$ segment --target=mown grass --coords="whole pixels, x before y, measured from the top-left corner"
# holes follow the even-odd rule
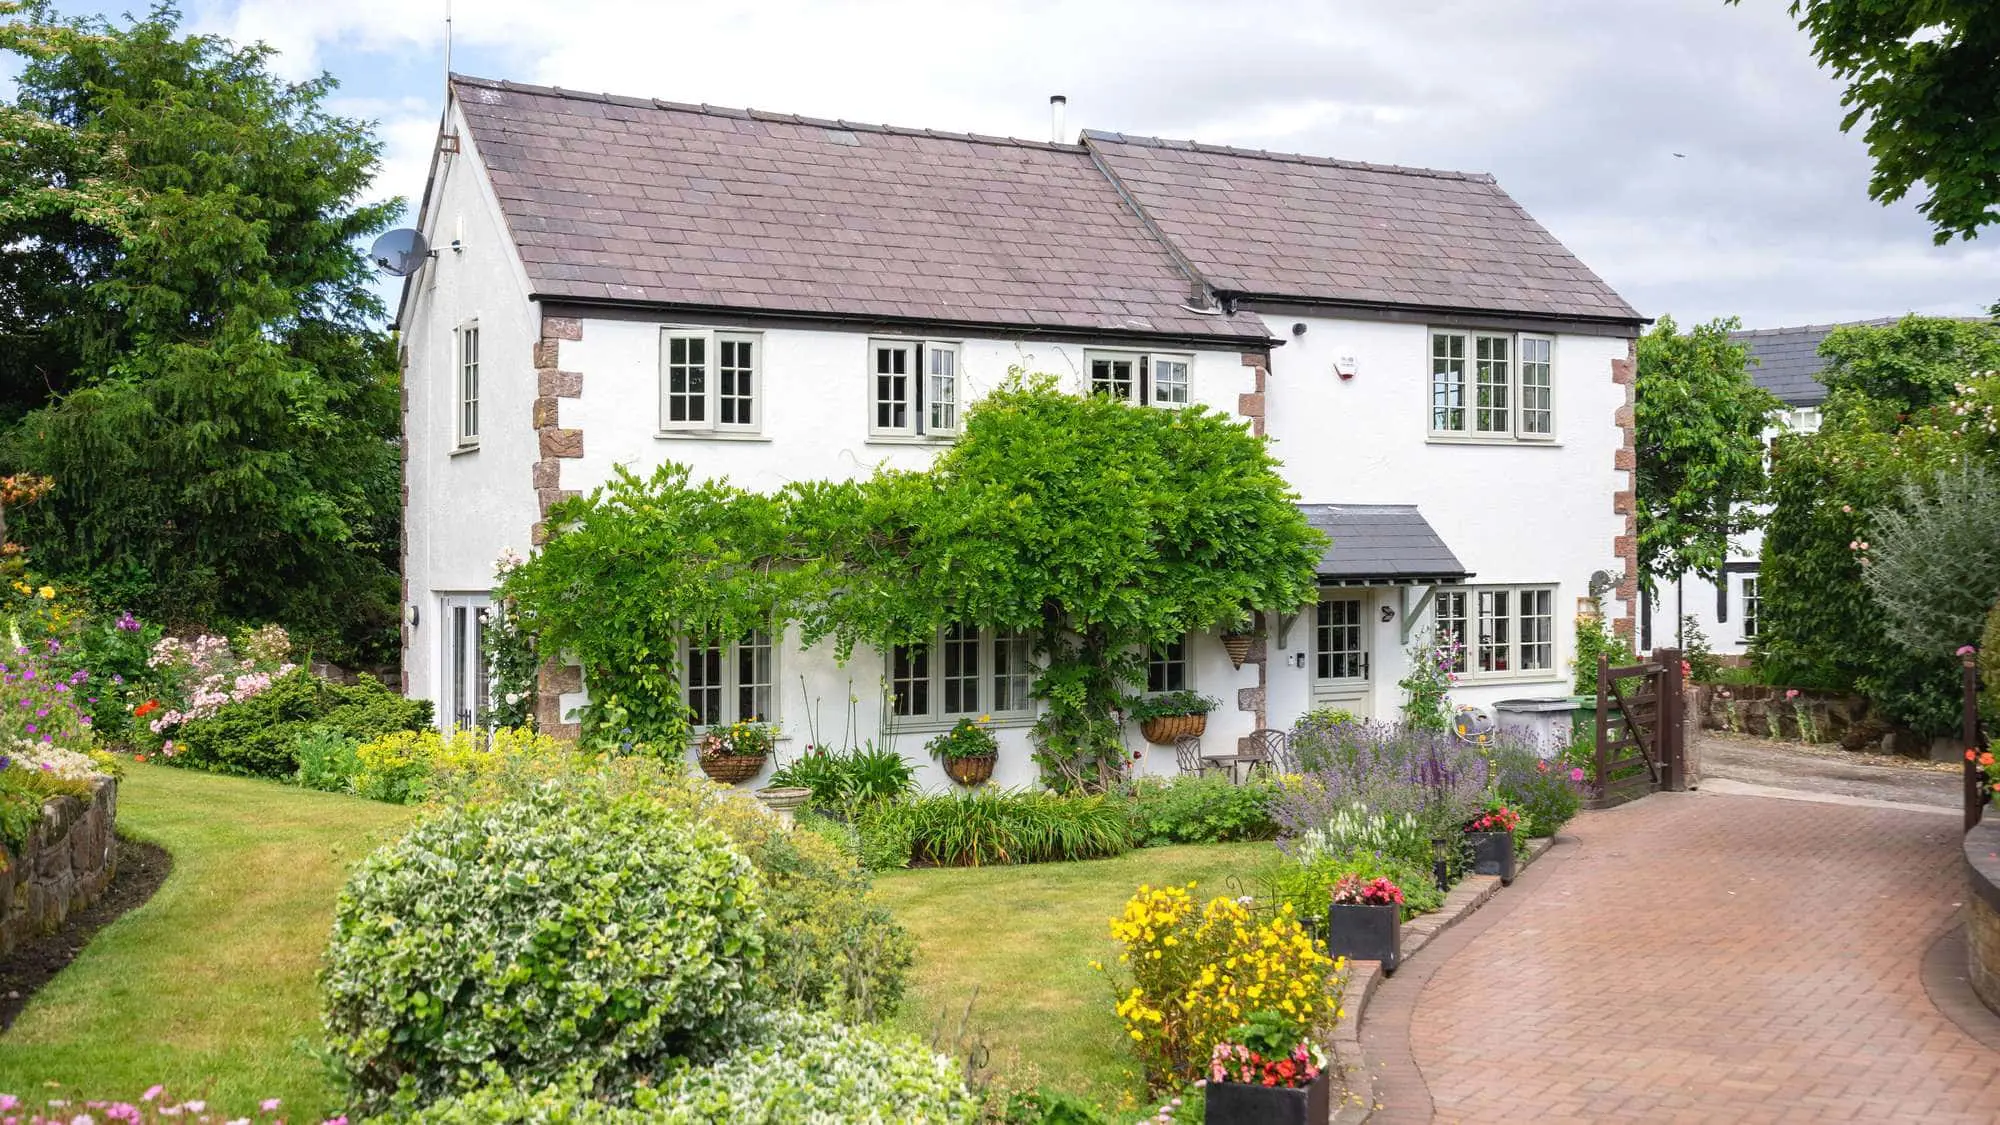
[[[1199,897],[1226,893],[1224,880],[1234,873],[1249,877],[1273,852],[1269,843],[1149,848],[1111,859],[1022,866],[907,870],[877,876],[876,894],[917,939],[918,957],[910,996],[897,1022],[926,1038],[943,1022],[952,1033],[977,988],[970,1024],[991,1048],[994,1067],[1011,1082],[1055,1087],[1115,1110],[1142,1106],[1143,1088],[1102,974],[1089,968],[1093,959],[1109,962],[1117,950],[1108,937],[1108,923],[1139,885],[1197,882]]]
[[[33,999],[14,1027],[0,1036],[0,1089],[38,1101],[50,1096],[132,1098],[156,1082],[180,1096],[203,1095],[228,1114],[248,1114],[262,1098],[282,1097],[291,1120],[336,1108],[338,1093],[316,1056],[318,998],[314,980],[338,891],[352,862],[395,835],[412,813],[400,807],[258,781],[134,764],[120,787],[119,831],[166,848],[173,855],[173,872],[151,901],[100,931],[77,959]]]

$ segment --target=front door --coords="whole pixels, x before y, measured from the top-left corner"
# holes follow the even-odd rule
[[[1313,706],[1347,711],[1359,718],[1371,717],[1369,629],[1368,617],[1372,599],[1368,594],[1326,593],[1316,605],[1313,634]]]
[[[440,668],[440,686],[437,720],[441,730],[475,729],[484,723],[488,710],[489,678],[484,665],[483,640],[491,601],[486,595],[448,595],[441,599],[443,629]]]

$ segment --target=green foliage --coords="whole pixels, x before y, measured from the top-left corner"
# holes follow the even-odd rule
[[[1905,485],[1969,463],[1994,468],[2000,449],[1995,425],[2000,379],[1983,373],[2000,369],[2000,327],[1913,315],[1889,327],[1853,326],[1834,330],[1820,348],[1830,362],[1820,376],[1829,388],[1824,424],[1817,433],[1780,438],[1773,462],[1773,503],[1763,547],[1760,624],[1754,652],[1766,680],[1810,689],[1861,692],[1883,718],[1927,734],[1945,734],[1957,725],[1958,672],[1951,654],[1915,654],[1886,635],[1880,607],[1866,585],[1863,566],[1877,515],[1895,506]]]
[[[988,726],[986,718],[977,719],[961,718],[948,730],[932,738],[926,745],[929,754],[941,763],[969,758],[995,756],[998,752],[998,743]]]
[[[277,678],[265,692],[225,706],[214,716],[182,723],[171,735],[175,750],[167,760],[177,765],[223,773],[289,779],[297,775],[300,763],[297,754],[300,737],[319,727],[361,742],[401,730],[416,730],[431,722],[431,704],[424,700],[407,700],[366,675],[353,684],[337,684],[300,669]]]
[[[0,48],[20,64],[16,89],[0,118],[0,271],[9,279],[0,332],[0,462],[54,478],[55,491],[15,522],[40,565],[115,604],[146,605],[171,624],[282,620],[324,656],[380,658],[395,646],[399,405],[394,355],[361,245],[393,220],[399,200],[366,205],[381,147],[364,122],[329,115],[330,77],[289,83],[269,71],[270,47],[240,48],[215,37],[182,35],[169,7],[120,27],[94,15],[59,21],[48,4],[0,8]]]
[[[1134,722],[1143,722],[1154,718],[1173,717],[1210,714],[1219,704],[1218,699],[1188,690],[1183,690],[1152,695],[1140,695],[1129,701],[1126,710],[1127,717]]]
[[[1638,342],[1634,419],[1638,553],[1641,576],[1650,584],[1655,578],[1676,579],[1689,571],[1715,577],[1728,555],[1730,538],[1757,525],[1755,502],[1763,489],[1763,432],[1779,402],[1752,382],[1746,370],[1746,350],[1728,336],[1739,324],[1734,318],[1715,320],[1681,334],[1672,318],[1663,316]]]
[[[1553,836],[1574,817],[1581,807],[1584,782],[1570,776],[1572,767],[1560,760],[1544,760],[1531,748],[1509,741],[1502,741],[1494,747],[1494,788],[1499,799],[1523,817],[1517,836],[1523,839]]]
[[[2000,728],[2000,600],[1996,602],[1986,618],[1977,656],[1977,663],[1980,677],[1983,720],[1990,729]]]
[[[550,1081],[581,1065],[593,1069],[598,1082],[612,1086],[654,1071],[670,1059],[705,1053],[731,1040],[730,1019],[754,995],[765,952],[758,881],[753,866],[719,830],[639,793],[613,798],[588,786],[548,786],[508,804],[443,811],[360,863],[340,897],[322,979],[328,1043],[361,1111],[419,1104],[472,1087],[486,1063],[518,1081]]]
[[[1437,886],[1429,858],[1418,864],[1396,855],[1357,850],[1343,851],[1314,851],[1295,858],[1279,857],[1257,875],[1260,901],[1291,905],[1299,917],[1324,919],[1331,906],[1331,888],[1345,876],[1353,875],[1365,882],[1384,876],[1404,892],[1403,916],[1407,919],[1442,908],[1444,894]]]
[[[1922,182],[1929,190],[1919,209],[1933,225],[1935,241],[1942,245],[1955,236],[1971,240],[1982,226],[2000,220],[2000,74],[1991,64],[2000,54],[2000,12],[1984,0],[1925,0],[1919,4],[1873,0],[1793,0],[1790,11],[1814,41],[1814,59],[1845,82],[1843,132],[1865,121],[1864,136],[1876,165],[1868,187],[1872,198],[1893,204]]]
[[[921,1122],[927,1125],[971,1125],[978,1107],[956,1062],[928,1050],[913,1038],[797,1014],[774,1013],[761,1019],[750,1040],[714,1064],[673,1069],[658,1086],[597,1091],[586,1072],[573,1073],[551,1082],[516,1082],[491,1074],[478,1089],[435,1104],[404,1120],[414,1125],[785,1125],[801,1122]]]
[[[1127,798],[1133,839],[1142,846],[1181,843],[1214,843],[1271,839],[1278,830],[1271,811],[1278,787],[1276,781],[1261,773],[1239,786],[1228,778],[1216,776],[1178,776],[1172,779],[1142,778],[1134,782]]]
[[[1721,663],[1712,650],[1705,632],[1700,628],[1699,619],[1693,615],[1684,615],[1680,623],[1679,638],[1681,655],[1688,666],[1688,676],[1694,682],[1715,682],[1721,674]]]
[[[1303,861],[1321,854],[1339,856],[1355,854],[1388,856],[1414,867],[1426,867],[1434,857],[1435,827],[1413,813],[1370,810],[1366,805],[1356,802],[1338,807],[1313,827],[1304,828],[1287,844],[1293,854]]]
[[[1450,730],[1452,711],[1448,693],[1456,675],[1451,671],[1462,654],[1462,647],[1454,635],[1438,636],[1432,631],[1411,642],[1407,650],[1409,670],[1397,685],[1406,695],[1401,711],[1403,722],[1414,730],[1440,732]]]
[[[1937,473],[1927,488],[1914,483],[1903,486],[1901,506],[1877,512],[1863,579],[1885,614],[1888,636],[1913,652],[1935,656],[1977,641],[1988,612],[2000,594],[2000,477],[1981,466],[1970,464]]]
[[[884,831],[884,822],[902,822],[889,831],[909,833],[912,860],[943,866],[980,866],[1076,860],[1118,855],[1131,849],[1130,827],[1124,805],[1108,795],[1069,795],[983,786],[964,794],[923,796],[864,817],[862,828],[864,859],[869,855],[869,833]]]
[[[810,788],[813,793],[811,807],[837,811],[851,819],[863,805],[902,797],[915,790],[915,770],[899,752],[874,746],[872,742],[846,752],[810,745],[801,756],[773,772],[768,785]]]
[[[512,602],[504,599],[493,606],[481,633],[482,659],[491,676],[491,688],[487,713],[479,717],[479,726],[526,729],[536,726],[540,660],[533,636],[523,626],[519,612]]]
[[[324,726],[313,726],[294,737],[292,752],[299,764],[295,781],[304,788],[328,792],[349,792],[352,778],[361,770],[356,751],[360,744],[358,740],[336,729]]]
[[[882,802],[862,808],[855,821],[861,864],[872,873],[908,867],[914,858],[916,843],[916,825],[910,804],[898,802]]]
[[[480,775],[502,772],[518,764],[539,760],[562,761],[570,754],[566,744],[523,728],[502,728],[488,732],[456,729],[447,735],[427,726],[420,730],[397,730],[367,741],[353,751],[355,767],[348,780],[350,790],[360,797],[398,804],[418,804],[430,799],[436,786],[455,788]]]
[[[1574,624],[1573,691],[1578,696],[1595,696],[1598,689],[1599,657],[1607,657],[1611,667],[1628,667],[1637,663],[1638,659],[1630,639],[1615,632],[1601,613],[1581,613],[1576,618]]]

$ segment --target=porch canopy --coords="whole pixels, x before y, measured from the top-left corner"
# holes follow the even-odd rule
[[[1327,535],[1332,542],[1316,568],[1321,587],[1385,586],[1403,587],[1402,632],[1406,643],[1412,623],[1423,617],[1437,586],[1462,583],[1473,576],[1414,505],[1356,504],[1299,504],[1299,509],[1310,525]],[[1281,621],[1280,638],[1289,632],[1290,620]]]

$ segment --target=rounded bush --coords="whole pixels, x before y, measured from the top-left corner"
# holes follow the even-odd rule
[[[507,804],[445,811],[363,861],[341,895],[323,976],[327,1036],[362,1111],[420,1103],[479,1084],[483,1063],[516,1080],[545,1081],[583,1066],[610,1083],[681,1056],[709,1053],[729,1037],[729,1017],[751,993],[763,960],[759,884],[752,865],[720,831],[654,799],[550,784]]]

